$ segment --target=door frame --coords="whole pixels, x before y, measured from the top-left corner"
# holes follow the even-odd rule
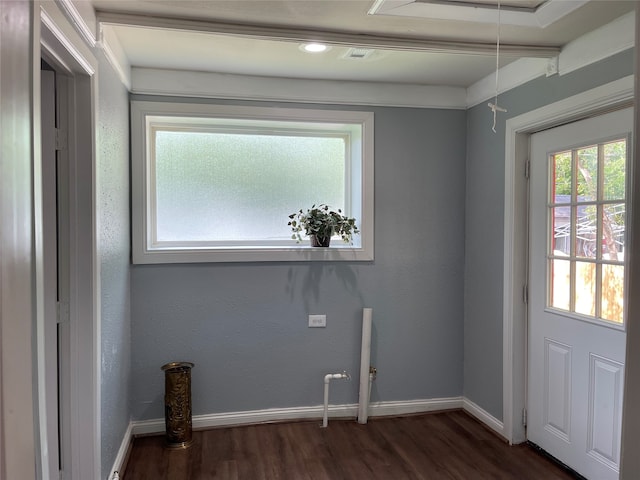
[[[0,477],[36,480],[34,461],[39,452],[36,426],[37,418],[34,411],[36,375],[34,371],[35,353],[33,334],[35,327],[35,310],[33,291],[34,250],[33,245],[33,198],[31,190],[35,160],[31,98],[33,93],[33,49],[29,29],[34,17],[34,5],[26,1],[0,2],[0,121],[4,127],[0,130],[0,188],[2,192],[0,199],[0,250],[0,344]],[[11,282],[2,281],[10,278]]]
[[[96,158],[95,145],[97,90],[97,60],[56,3],[57,2],[35,2],[36,15],[34,20],[33,43],[38,65],[34,72],[33,114],[35,131],[40,130],[39,63],[42,56],[56,71],[61,84],[67,91],[68,103],[61,108],[68,113],[68,129],[67,144],[68,166],[69,269],[69,382],[63,388],[68,389],[67,422],[60,428],[67,428],[70,448],[66,455],[65,479],[96,479],[101,477],[100,406],[100,275],[98,255],[96,216]],[[41,172],[34,172],[34,215],[35,235],[36,305],[42,305],[43,292],[42,261],[42,205],[37,205],[41,197]],[[42,361],[43,355],[39,342],[36,354],[38,383],[44,374]],[[38,402],[39,426],[47,421],[42,416],[46,410],[39,392]],[[37,309],[36,326],[38,332],[44,331],[42,309]],[[43,457],[45,437],[39,427],[40,461]],[[35,136],[34,147],[39,162],[39,136]]]
[[[526,431],[522,420],[526,403],[527,343],[527,306],[524,301],[527,282],[528,246],[528,189],[525,170],[529,157],[529,140],[532,133],[615,109],[632,106],[634,95],[634,76],[630,75],[607,84],[511,118],[506,121],[505,144],[504,248],[503,283],[503,435],[512,445],[526,441]]]
[[[36,213],[41,209],[42,231],[35,231],[36,238],[43,241],[37,247],[38,251],[42,251],[44,302],[42,309],[43,322],[37,324],[36,338],[39,352],[44,351],[44,355],[40,355],[37,362],[38,371],[46,374],[38,376],[38,398],[40,408],[45,407],[46,411],[39,412],[41,438],[47,438],[46,448],[41,448],[43,478],[59,478],[59,457],[61,452],[70,447],[63,441],[59,441],[61,424],[59,393],[67,394],[68,390],[60,387],[59,382],[67,377],[69,373],[60,367],[59,355],[66,350],[58,348],[58,323],[60,316],[60,277],[59,264],[65,264],[64,258],[68,255],[68,243],[58,241],[58,233],[60,222],[66,221],[59,213],[58,205],[61,192],[58,171],[59,163],[57,158],[63,158],[57,153],[56,136],[56,129],[65,127],[56,123],[65,116],[58,114],[60,99],[58,93],[66,90],[56,88],[57,72],[41,68],[41,132],[40,171],[42,200],[36,204]],[[43,81],[51,74],[51,81]],[[63,213],[69,210],[59,209]]]

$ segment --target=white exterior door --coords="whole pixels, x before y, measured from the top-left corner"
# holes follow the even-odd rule
[[[593,480],[617,479],[619,469],[625,342],[625,230],[628,195],[627,174],[631,149],[630,135],[633,125],[631,108],[566,125],[533,135],[531,139],[530,190],[529,311],[528,347],[527,438],[582,475]]]

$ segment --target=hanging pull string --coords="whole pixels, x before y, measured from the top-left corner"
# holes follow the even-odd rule
[[[493,120],[492,131],[496,133],[497,112],[508,112],[505,108],[499,107],[498,102],[499,71],[500,40],[501,12],[501,5],[500,0],[498,0],[497,5],[498,12],[497,27],[496,55],[495,87],[495,98],[493,103],[488,103],[489,108],[493,111]]]

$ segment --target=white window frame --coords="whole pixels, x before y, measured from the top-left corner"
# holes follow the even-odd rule
[[[371,261],[374,257],[374,208],[373,203],[374,173],[374,116],[373,112],[333,110],[314,110],[303,108],[252,107],[224,105],[142,101],[132,100],[131,105],[132,172],[132,259],[134,264],[233,262],[298,261]],[[308,243],[294,244],[286,241],[281,245],[257,245],[247,246],[230,244],[200,246],[196,245],[160,244],[155,242],[153,210],[154,186],[152,182],[151,129],[159,120],[168,124],[186,118],[195,123],[209,119],[224,119],[231,123],[235,120],[265,120],[275,122],[293,122],[331,127],[337,124],[359,125],[361,129],[361,138],[351,151],[353,182],[360,180],[360,184],[346,190],[353,192],[347,201],[353,208],[357,219],[360,232],[358,244],[350,245],[339,240],[333,242],[329,248],[313,248]]]

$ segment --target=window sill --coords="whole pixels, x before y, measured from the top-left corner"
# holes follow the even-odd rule
[[[223,248],[193,249],[162,249],[139,251],[133,251],[133,264],[140,264],[203,263],[256,262],[288,262],[297,261],[304,262],[327,261],[333,262],[337,261],[354,262],[374,260],[373,245],[362,247],[353,247],[346,245],[334,245],[336,246],[324,247],[298,246],[294,247],[245,247]]]

